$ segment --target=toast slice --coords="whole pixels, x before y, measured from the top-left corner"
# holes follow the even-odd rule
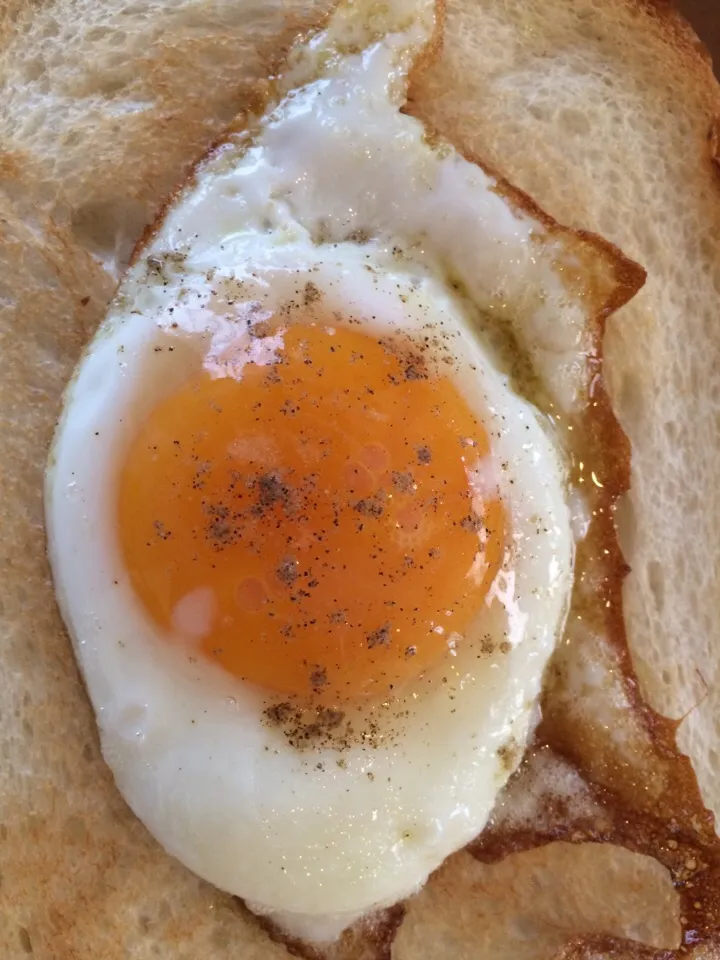
[[[328,3],[149,2],[61,0],[36,6],[21,0],[4,5],[0,30],[0,172],[0,393],[2,669],[3,757],[0,779],[0,948],[3,956],[84,960],[127,957],[282,957],[288,954],[236,902],[199,881],[164,854],[120,800],[99,755],[92,716],[54,605],[44,555],[41,495],[44,461],[63,387],[83,345],[104,312],[115,278],[166,194],[235,114],[252,111],[291,39],[324,12]],[[611,0],[457,0],[448,4],[445,47],[439,60],[415,79],[410,109],[463,149],[484,157],[562,222],[602,233],[649,270],[645,291],[611,323],[606,349],[613,400],[633,445],[633,492],[623,511],[623,546],[634,570],[626,585],[626,618],[633,658],[644,692],[657,709],[682,720],[680,740],[694,760],[707,803],[720,807],[715,778],[718,709],[711,691],[720,660],[715,629],[720,587],[715,555],[720,499],[714,479],[720,341],[715,322],[720,284],[720,188],[712,154],[719,91],[695,37],[664,5]],[[468,956],[540,958],[606,949],[580,937],[607,934],[667,951],[681,942],[680,908],[667,871],[649,858],[609,845],[551,845],[486,865],[464,852],[451,859],[408,907],[391,948],[387,922],[349,935],[333,952],[339,958]]]

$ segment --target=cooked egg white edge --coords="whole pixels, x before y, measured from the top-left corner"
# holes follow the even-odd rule
[[[159,640],[135,599],[117,550],[114,497],[118,463],[133,428],[154,401],[147,379],[160,391],[172,379],[175,353],[155,352],[157,344],[179,343],[146,317],[111,318],[90,348],[67,395],[47,483],[47,519],[50,553],[58,596],[98,718],[104,756],[129,804],[164,847],[204,878],[269,910],[311,915],[360,912],[408,896],[451,853],[478,834],[512,768],[497,755],[510,741],[522,748],[547,659],[562,628],[572,576],[572,539],[561,464],[532,407],[514,395],[467,330],[452,298],[428,278],[421,289],[438,321],[459,331],[453,350],[461,359],[458,381],[476,410],[481,410],[490,438],[499,486],[512,525],[511,572],[515,587],[487,608],[483,631],[513,640],[512,652],[478,660],[469,639],[447,663],[447,682],[419,683],[405,720],[386,713],[388,728],[398,734],[376,749],[355,747],[339,755],[328,749],[303,755],[289,748],[281,732],[262,723],[263,693]],[[345,264],[314,266],[309,275],[327,300],[390,318],[409,305],[398,296],[398,287],[419,297],[416,278],[381,276]],[[267,287],[284,303],[282,273]],[[427,322],[428,306],[417,322]]]

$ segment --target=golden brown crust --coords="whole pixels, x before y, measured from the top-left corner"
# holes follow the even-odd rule
[[[672,44],[675,51],[685,55],[690,54],[690,58],[697,59],[698,53],[708,66],[712,64],[712,59],[708,50],[684,15],[678,9],[675,0],[635,0],[638,8],[656,18],[666,32],[668,41]],[[632,6],[633,0],[628,0]]]
[[[572,241],[574,251],[584,264],[583,276],[593,278],[594,285],[585,291],[591,305],[591,320],[596,341],[595,353],[599,354],[607,318],[631,300],[644,284],[647,276],[645,269],[624,255],[619,248],[602,237],[582,229],[574,229],[561,225],[546,212],[526,193],[495,174],[497,181],[497,191],[506,197],[513,207],[534,217],[544,225],[550,236]],[[608,274],[603,283],[598,275],[597,264],[603,260]],[[485,166],[478,158],[472,160],[480,166]]]
[[[607,936],[588,936],[572,938],[552,960],[597,960],[601,958],[605,960],[676,960],[681,956],[688,956],[685,952],[681,953],[673,950],[658,950],[630,940]]]
[[[466,148],[453,144],[460,154],[495,180],[495,191],[506,199],[513,210],[526,215],[542,224],[550,237],[563,240],[570,246],[583,265],[582,275],[584,280],[591,278],[591,286],[582,289],[590,306],[590,320],[594,342],[594,353],[598,354],[607,318],[631,300],[645,283],[647,275],[643,267],[626,256],[618,247],[599,235],[582,229],[575,229],[560,224],[527,193],[509,182],[494,166],[478,155]],[[444,138],[425,120],[426,138],[431,142],[444,142]],[[402,111],[412,114],[412,103],[409,98]],[[431,62],[431,56],[422,59],[421,69],[427,68]],[[412,71],[411,77],[420,75]],[[599,269],[602,263],[605,273]]]
[[[591,811],[573,815],[554,796],[547,797],[542,829],[523,825],[496,830],[491,827],[468,848],[470,853],[483,863],[495,863],[509,855],[560,841],[573,844],[609,843],[621,846],[634,853],[652,857],[666,868],[680,893],[684,944],[719,945],[718,924],[720,920],[720,855],[713,837],[713,821],[707,815],[699,821],[695,820],[696,808],[692,805],[672,804],[678,818],[667,818],[668,797],[663,798],[657,808],[642,809],[628,805],[624,796],[606,787],[595,785],[590,787],[593,803]],[[522,767],[515,776],[521,778],[527,775]]]

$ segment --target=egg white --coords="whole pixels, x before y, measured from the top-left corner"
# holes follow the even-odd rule
[[[311,939],[331,937],[360,914],[408,896],[447,856],[479,834],[527,739],[548,658],[563,627],[572,580],[573,543],[561,461],[538,412],[514,391],[477,335],[476,310],[514,302],[517,333],[543,371],[553,357],[551,386],[572,403],[577,363],[578,313],[554,271],[552,240],[535,245],[541,225],[510,209],[484,173],[449,149],[430,148],[419,123],[398,113],[408,69],[431,30],[430,3],[413,18],[406,3],[396,32],[376,20],[368,37],[361,3],[341,5],[325,29],[291,56],[292,91],[259,124],[252,142],[241,135],[216,152],[174,202],[157,233],[132,268],[68,390],[47,476],[47,527],[56,589],[97,716],[104,756],[130,806],[165,848],[201,876]],[[267,694],[161,640],[133,593],[118,550],[115,501],[119,466],[136,429],[153,406],[198,372],[205,358],[245,332],[247,319],[261,314],[290,323],[309,317],[303,294],[311,282],[324,316],[336,314],[338,323],[361,320],[370,332],[443,330],[455,360],[452,375],[489,433],[492,461],[478,474],[500,489],[511,535],[507,555],[483,613],[482,632],[511,642],[510,652],[480,656],[470,636],[445,663],[378,714],[388,733],[379,745],[299,752],[262,720]],[[345,53],[341,38],[366,44],[359,53]],[[542,334],[554,309],[553,344]]]

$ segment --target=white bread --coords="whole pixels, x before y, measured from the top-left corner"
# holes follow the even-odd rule
[[[543,1],[449,5],[443,57],[417,79],[417,113],[486,157],[562,222],[599,231],[647,269],[649,278],[640,294],[610,320],[605,343],[605,371],[617,415],[632,444],[632,489],[618,513],[622,547],[632,571],[624,586],[624,611],[633,662],[644,696],[659,713],[683,721],[678,734],[681,746],[692,758],[707,805],[720,814],[720,702],[718,698],[720,578],[716,547],[720,530],[720,489],[717,484],[720,388],[720,178],[712,160],[720,94],[709,63],[690,28],[664,5],[608,4],[604,15],[581,3],[549,5]]]
[[[8,5],[3,9],[0,186],[0,396],[2,669],[3,764],[0,773],[0,949],[2,957],[95,958],[286,956],[232,901],[201,883],[164,855],[122,804],[98,755],[93,722],[53,601],[45,563],[40,492],[44,461],[63,385],[113,290],[113,277],[164,195],[235,113],[250,108],[297,27],[319,15],[326,3],[162,2],[58,0],[45,6]],[[653,704],[677,717],[696,705],[705,691],[694,670],[711,685],[720,662],[720,647],[712,636],[718,601],[718,570],[713,568],[720,504],[712,473],[717,440],[717,333],[713,331],[714,299],[720,291],[720,194],[712,174],[707,134],[720,105],[708,66],[688,33],[671,18],[625,0],[609,0],[600,7],[588,0],[457,0],[449,5],[445,49],[439,62],[416,81],[412,107],[462,147],[472,147],[565,223],[600,231],[649,269],[647,290],[613,324],[608,349],[614,399],[634,446],[632,536],[624,545],[635,571],[626,589],[630,641],[641,682]],[[410,909],[396,942],[396,957],[436,957],[452,935],[452,956],[550,957],[573,934],[607,932],[666,948],[678,943],[677,903],[664,870],[645,857],[595,845],[582,847],[552,846],[487,868],[461,854],[444,868]],[[718,731],[708,734],[717,709],[708,697],[682,726],[710,802]],[[525,927],[518,903],[528,900],[528,882],[535,900]],[[337,957],[369,955],[359,943],[336,950]],[[697,416],[687,397],[702,384]],[[493,903],[478,904],[480,889],[488,891]],[[478,953],[480,928],[489,930]]]

